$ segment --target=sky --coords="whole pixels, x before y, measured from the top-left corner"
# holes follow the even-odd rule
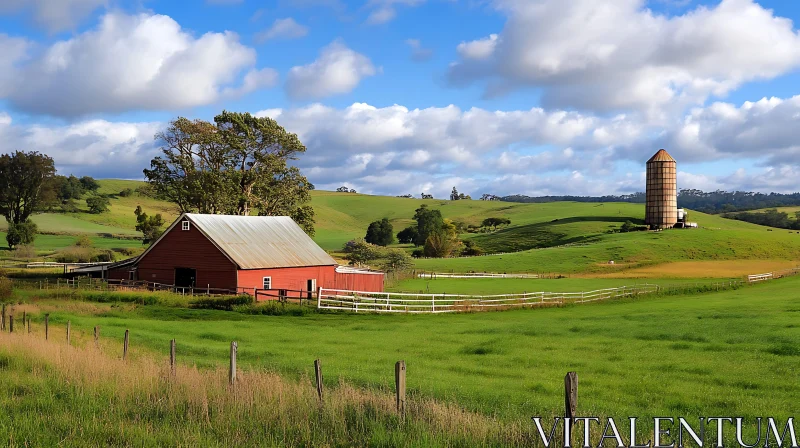
[[[154,136],[176,117],[210,120],[223,109],[269,117],[300,137],[308,150],[295,162],[318,190],[346,186],[363,193],[393,195],[429,193],[446,198],[454,186],[466,194],[607,195],[644,191],[645,161],[661,147],[678,160],[679,188],[788,192],[800,191],[800,79],[800,2],[777,0],[209,0],[0,0],[0,153],[35,150],[54,157],[59,173],[108,178],[143,179],[142,171],[161,152]]]

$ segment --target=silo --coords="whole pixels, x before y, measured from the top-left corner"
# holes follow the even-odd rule
[[[646,211],[645,223],[654,228],[672,228],[677,222],[677,177],[676,161],[664,149],[660,149],[654,156],[647,161],[646,168]]]

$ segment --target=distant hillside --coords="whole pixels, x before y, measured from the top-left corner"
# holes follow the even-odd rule
[[[315,241],[327,250],[340,250],[346,241],[364,236],[370,222],[386,217],[393,223],[395,233],[412,224],[413,212],[423,204],[441,211],[444,217],[463,224],[477,226],[487,217],[508,218],[512,224],[490,232],[461,234],[463,240],[471,239],[486,252],[512,254],[470,258],[416,261],[419,268],[441,270],[494,271],[601,272],[675,261],[755,259],[766,260],[800,260],[800,234],[692,211],[688,218],[700,224],[701,229],[622,233],[615,232],[626,220],[641,225],[644,215],[644,204],[625,202],[576,202],[516,203],[500,201],[416,199],[321,191],[313,191],[311,197],[317,220]],[[136,194],[124,197],[117,193],[128,188],[135,189],[141,182],[117,180],[100,180],[100,192],[111,196],[110,212],[92,215],[85,208],[75,213],[43,213],[34,217],[42,232],[49,233],[38,238],[36,244],[39,250],[53,250],[73,244],[78,235],[91,235],[96,247],[141,247],[140,242],[118,238],[136,238],[134,209],[140,205],[148,214],[161,213],[169,223],[177,217],[178,210],[171,204]]]
[[[732,192],[721,191],[707,192],[691,189],[683,189],[678,192],[678,206],[706,213],[715,214],[726,212],[745,211],[766,208],[794,206],[800,206],[800,193],[787,194],[773,193],[766,194],[753,192],[744,192],[740,191]],[[500,198],[501,201],[528,203],[542,203],[567,201],[591,203],[619,202],[638,203],[645,203],[645,193],[639,192],[628,195],[592,197],[570,196],[551,196],[531,197],[523,195],[513,195]]]

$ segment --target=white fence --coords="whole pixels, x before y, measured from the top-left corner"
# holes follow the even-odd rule
[[[493,273],[421,273],[416,276],[422,279],[453,278],[506,278],[529,279],[536,279],[540,278],[540,274],[527,274],[521,273],[515,274]]]
[[[767,274],[762,274],[748,275],[747,278],[750,283],[761,281],[769,280],[773,279],[773,274],[771,273],[765,273]]]
[[[639,285],[582,292],[534,292],[518,294],[486,295],[428,294],[373,292],[363,292],[327,289],[319,289],[318,309],[344,310],[356,312],[421,313],[444,313],[505,308],[544,306],[571,303],[583,303],[619,297],[628,297],[657,292],[660,287],[650,284]]]

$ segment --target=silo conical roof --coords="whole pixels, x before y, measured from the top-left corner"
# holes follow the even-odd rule
[[[676,162],[674,158],[672,158],[666,150],[660,149],[649,159],[647,163],[654,162]]]

